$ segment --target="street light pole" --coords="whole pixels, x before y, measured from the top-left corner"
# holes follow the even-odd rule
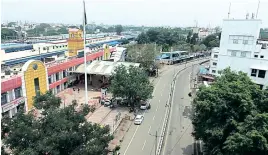
[[[157,131],[156,129],[155,140],[155,155],[157,155]]]

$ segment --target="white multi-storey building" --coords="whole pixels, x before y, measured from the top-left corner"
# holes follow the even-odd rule
[[[238,20],[232,19],[228,19],[223,21],[222,34],[221,32],[220,48],[216,48],[212,50],[212,53],[210,63],[210,73],[215,75],[219,75],[219,71],[229,67],[233,70],[237,71],[241,71],[247,73],[250,78],[257,84],[259,84],[261,88],[268,87],[268,46],[267,48],[268,41],[262,40],[259,39],[259,36],[261,24],[261,20],[255,19],[242,19]]]

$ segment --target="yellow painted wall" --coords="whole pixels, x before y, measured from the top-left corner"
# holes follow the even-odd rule
[[[105,60],[109,59],[110,55],[110,53],[109,46],[105,44],[104,47],[103,61],[104,60]]]
[[[83,34],[82,30],[79,30],[75,31],[69,31],[68,47],[67,57],[68,56],[76,56],[78,54],[78,50],[79,50],[83,49],[84,45],[83,38]]]
[[[39,81],[40,93],[43,94],[47,91],[47,78],[45,65],[40,61],[34,61],[29,64],[27,69],[24,73],[25,88],[26,90],[27,104],[28,110],[31,110],[33,106],[33,97],[36,96],[35,88],[34,84],[34,80],[35,78],[39,78]],[[33,67],[35,63],[38,66],[36,70]]]

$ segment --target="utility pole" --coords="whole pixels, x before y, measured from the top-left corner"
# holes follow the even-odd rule
[[[157,131],[156,129],[155,140],[155,155],[157,155]]]

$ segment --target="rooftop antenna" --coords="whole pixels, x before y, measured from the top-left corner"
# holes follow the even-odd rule
[[[232,2],[230,2],[228,14],[228,20],[230,16],[231,3]]]
[[[260,1],[260,0],[258,2],[258,3],[256,15],[256,20],[257,18],[259,9]]]

